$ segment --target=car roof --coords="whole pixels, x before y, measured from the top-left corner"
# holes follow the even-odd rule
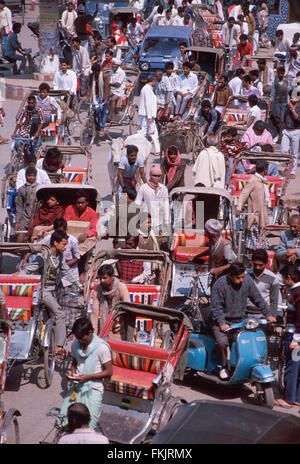
[[[191,36],[193,31],[192,27],[184,26],[156,26],[151,28],[149,32],[146,34],[145,38],[152,37],[172,37],[176,38],[179,37],[183,39],[185,38],[187,39]]]

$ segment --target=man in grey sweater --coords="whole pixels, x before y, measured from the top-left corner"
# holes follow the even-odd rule
[[[230,323],[235,323],[240,322],[245,318],[245,314],[248,297],[269,322],[276,322],[276,318],[272,316],[270,308],[263,299],[259,290],[251,277],[245,273],[245,268],[242,264],[237,262],[230,265],[229,274],[218,279],[213,288],[212,292],[210,310],[211,328],[216,341],[216,352],[221,364],[220,378],[224,380],[228,378],[227,365],[227,347],[230,345],[229,336],[224,332],[230,328]]]

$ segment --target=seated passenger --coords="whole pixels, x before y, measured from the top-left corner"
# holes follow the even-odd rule
[[[37,162],[37,168],[43,169],[45,171],[49,174],[53,174],[55,173],[60,174],[62,171],[64,167],[61,152],[55,147],[53,147],[48,150],[44,158],[40,158]]]
[[[40,185],[47,184],[51,184],[51,182],[47,173],[42,169],[36,168],[36,167],[37,161],[36,156],[33,154],[29,153],[25,153],[24,156],[24,163],[25,167],[22,169],[18,171],[16,181],[16,188],[17,190],[21,188],[26,182],[26,168],[30,166],[35,168],[37,172],[36,181],[36,183]]]
[[[181,159],[179,151],[180,150],[174,145],[167,148],[165,157],[162,163],[162,170],[164,182],[163,182],[166,186],[169,192],[174,188],[179,187],[184,187],[185,183],[184,174],[185,174],[186,162]]]
[[[52,108],[55,108],[57,115],[57,124],[60,125],[62,117],[62,111],[60,106],[57,102],[54,97],[49,96],[48,94],[50,90],[50,86],[46,83],[42,83],[39,87],[40,94],[36,97],[36,105],[42,110],[44,118],[44,122],[43,127],[47,127],[51,121]]]
[[[156,237],[156,236],[152,228],[151,216],[149,213],[146,218],[141,220],[139,224],[138,233],[138,248],[141,249],[157,251],[160,249],[159,240],[160,237]]]
[[[133,260],[119,260],[119,276],[121,281],[127,283],[147,283],[151,276],[151,263],[132,259]],[[138,236],[135,237],[128,234],[126,238],[126,249],[137,249],[138,243]]]
[[[111,73],[109,87],[110,85],[110,94],[108,99],[109,101],[109,114],[112,122],[117,122],[118,120],[116,116],[116,107],[117,101],[121,98],[125,96],[126,75],[124,70],[120,67],[121,61],[116,58],[112,58],[112,69]]]
[[[130,297],[126,285],[119,280],[115,275],[113,266],[108,264],[103,264],[98,271],[98,276],[101,284],[97,285],[94,291],[92,312],[91,315],[91,320],[95,334],[100,334],[101,331],[110,313],[117,302],[130,302]],[[124,333],[124,328],[121,323],[121,336],[122,340],[126,340],[126,333]],[[113,329],[117,332],[117,326]]]
[[[37,185],[36,181],[37,175],[37,171],[35,167],[30,166],[26,168],[26,183],[18,191],[17,195],[15,199],[16,210],[15,229],[17,231],[24,231],[28,230],[28,229],[33,212],[36,199],[36,189]],[[25,239],[26,233],[17,233],[17,243],[24,243]]]
[[[198,87],[198,79],[197,75],[191,72],[191,67],[190,63],[183,63],[183,73],[179,75],[177,92],[176,101],[176,109],[175,111],[176,115],[176,119],[180,120],[183,115],[188,102],[192,99],[196,92]]]
[[[60,203],[60,201],[55,193],[52,192],[48,194],[43,202],[43,204],[38,210],[36,214],[31,222],[28,233],[28,240],[33,241],[36,239],[41,238],[48,232],[50,232],[53,230],[53,226],[55,219],[64,215],[64,207]],[[33,230],[38,226],[39,226],[38,230]]]

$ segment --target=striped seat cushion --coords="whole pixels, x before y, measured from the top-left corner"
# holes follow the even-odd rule
[[[0,287],[4,294],[7,310],[9,320],[21,320],[28,321],[31,317],[33,307],[37,305],[39,300],[40,278],[39,276],[20,276],[4,275],[4,274],[0,276]]]
[[[26,321],[30,320],[32,313],[32,297],[27,297],[5,296],[6,307],[8,316],[8,319],[13,321],[20,320]]]
[[[247,119],[248,110],[242,109],[237,109],[227,108],[225,114],[224,118],[226,126],[227,125],[231,125],[240,123],[244,123],[248,120]],[[265,120],[266,116],[266,111],[262,109],[261,113],[261,117],[263,121]]]
[[[229,186],[229,191],[235,199],[235,203],[237,203],[237,200],[240,195],[241,191],[244,189],[251,178],[251,175],[245,174],[233,174],[231,182]],[[268,180],[268,186],[270,193],[271,207],[273,208],[277,205],[278,199],[281,195],[283,184],[283,178],[276,176],[265,176]]]
[[[149,400],[154,398],[154,387],[152,382],[156,378],[156,374],[146,372],[123,368],[114,365],[113,370],[113,374],[110,380],[106,385],[106,389],[109,391],[124,394],[138,398],[143,399]]]
[[[63,173],[64,181],[67,183],[73,183],[80,184],[85,183],[86,176],[87,172],[87,168],[79,168],[75,167],[75,168],[70,167],[66,167],[63,169]]]
[[[42,136],[47,137],[52,137],[56,136],[57,132],[56,123],[54,122],[50,122],[49,125],[42,129]]]

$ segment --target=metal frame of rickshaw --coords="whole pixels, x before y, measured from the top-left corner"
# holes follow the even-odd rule
[[[147,442],[148,436],[162,429],[177,412],[182,403],[182,399],[172,397],[171,390],[173,379],[173,374],[180,358],[186,348],[191,327],[189,320],[182,314],[174,309],[131,303],[117,303],[111,312],[100,334],[110,346],[112,350],[113,368],[113,375],[106,385],[103,398],[102,409],[99,421],[101,429],[112,443],[126,443],[135,444]],[[166,334],[176,333],[174,337],[168,338],[168,343],[162,347],[149,346],[128,341],[122,341],[111,338],[110,335],[115,319],[128,313],[135,316],[145,318],[164,327],[168,326]],[[130,361],[125,363],[126,369],[121,361],[124,357],[129,359],[134,358],[138,363],[138,367]],[[155,362],[155,369],[149,368],[149,361],[151,357]],[[138,429],[134,421],[139,421]],[[114,427],[110,426],[113,417]],[[129,429],[135,425],[135,429]]]
[[[56,147],[63,157],[63,161],[65,168],[72,167],[71,162],[73,156],[84,156],[86,159],[86,168],[80,168],[86,170],[86,180],[85,184],[90,184],[92,177],[92,156],[90,152],[87,147],[79,146],[71,146],[58,146]],[[52,182],[57,183],[57,178],[60,178],[59,182],[64,183],[73,183],[80,186],[80,182],[78,183],[74,180],[67,180],[63,170],[61,175],[55,173],[54,175],[48,173],[49,178]],[[42,145],[38,151],[37,156],[37,160],[45,157],[49,149],[54,148],[50,145]]]
[[[185,290],[192,286],[192,277],[196,272],[196,267],[201,274],[207,274],[203,282],[206,295],[208,288],[208,274],[207,276],[208,264],[207,259],[203,258],[203,264],[198,266],[192,263],[193,258],[198,254],[207,248],[205,240],[204,222],[203,229],[193,229],[191,226],[186,228],[184,223],[182,230],[182,218],[180,221],[179,230],[180,236],[178,233],[177,228],[174,223],[175,219],[172,204],[173,200],[176,200],[176,196],[180,196],[180,201],[184,206],[184,195],[215,195],[219,202],[217,217],[214,218],[224,222],[223,234],[231,241],[233,249],[237,251],[237,245],[236,232],[234,227],[233,208],[233,199],[231,195],[227,190],[219,188],[193,187],[189,188],[177,187],[170,192],[170,200],[172,215],[172,235],[171,240],[172,264],[172,281],[171,296],[187,297]],[[176,288],[176,282],[177,274],[183,286],[182,292],[179,295]],[[176,250],[177,246],[182,246],[186,249],[182,251],[182,259],[178,259],[179,255]],[[204,243],[203,245],[193,244],[193,242],[199,236]],[[183,239],[184,245],[180,245]],[[185,212],[184,208],[180,214]]]
[[[46,388],[51,385],[54,373],[55,363],[55,353],[56,347],[54,329],[54,320],[48,317],[42,305],[43,301],[43,297],[44,283],[48,268],[47,263],[49,259],[49,247],[44,245],[0,243],[0,260],[2,269],[3,253],[20,257],[27,253],[41,253],[46,263],[44,267],[43,274],[39,279],[35,276],[25,276],[5,274],[0,274],[0,285],[6,288],[5,293],[8,293],[10,301],[5,304],[16,304],[16,309],[10,308],[7,321],[2,321],[7,328],[5,343],[5,351],[4,358],[0,360],[0,443],[5,443],[10,433],[10,427],[12,427],[15,438],[14,442],[19,443],[19,430],[17,417],[21,415],[19,411],[13,408],[5,413],[3,404],[1,401],[1,396],[4,392],[6,376],[15,364],[19,363],[23,364],[35,360],[43,353],[44,371]],[[36,290],[28,289],[31,296],[31,308],[27,310],[25,319],[23,315],[22,302],[19,303],[22,308],[18,308],[18,299],[20,294],[26,293],[29,285],[39,286]],[[27,312],[30,311],[30,318],[27,320]],[[16,311],[15,315],[12,311]]]

